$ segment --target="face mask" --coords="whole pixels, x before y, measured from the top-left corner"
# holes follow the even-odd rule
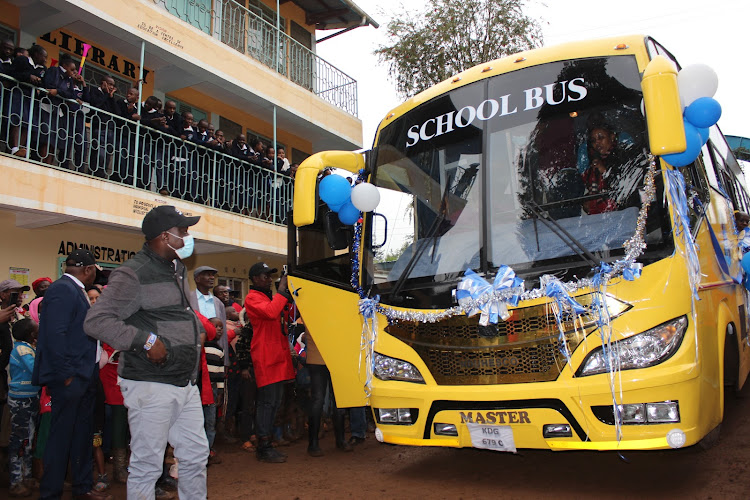
[[[176,252],[178,258],[182,260],[186,259],[192,255],[194,248],[194,239],[192,235],[188,235],[184,237],[177,236],[171,233],[167,233],[175,237],[182,239],[184,244],[182,248],[175,248],[168,244],[167,245]]]

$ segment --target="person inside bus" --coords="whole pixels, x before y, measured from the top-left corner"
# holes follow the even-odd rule
[[[608,168],[604,161],[597,151],[591,151],[590,166],[582,176],[585,188],[584,195],[593,195],[599,193],[603,193],[600,198],[587,199],[583,203],[583,207],[587,214],[591,215],[614,211],[617,209],[617,205],[608,192],[612,170]]]

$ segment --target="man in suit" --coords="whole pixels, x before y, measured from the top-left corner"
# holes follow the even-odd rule
[[[98,380],[97,341],[84,333],[83,324],[90,306],[85,288],[93,285],[97,272],[101,270],[90,251],[79,249],[69,254],[65,262],[65,274],[46,289],[44,301],[44,314],[40,322],[36,359],[32,380],[33,385],[46,385],[52,400],[51,426],[43,460],[44,470],[40,488],[40,499],[57,499],[61,497],[69,458],[71,463],[74,498],[104,500],[112,497],[94,490],[92,476],[93,436],[93,411]]]
[[[216,353],[220,351],[223,357],[220,368],[222,368],[221,377],[217,374],[212,374],[212,387],[214,394],[214,399],[217,403],[224,390],[224,384],[223,375],[226,368],[229,364],[229,348],[226,333],[226,315],[225,308],[221,300],[211,294],[218,270],[208,266],[200,266],[193,271],[196,288],[195,292],[190,294],[190,303],[194,310],[199,312],[208,319],[218,318],[221,322],[223,335],[205,345],[208,362],[208,352]],[[206,422],[206,435],[212,450],[209,456],[209,463],[221,463],[213,450],[213,446],[216,434],[216,404],[204,408],[204,414]],[[209,371],[213,367],[209,366]],[[220,377],[221,381],[216,380]]]

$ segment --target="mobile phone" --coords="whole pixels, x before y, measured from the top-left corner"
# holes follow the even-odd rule
[[[20,292],[11,292],[8,305],[15,305],[18,303],[19,293]]]

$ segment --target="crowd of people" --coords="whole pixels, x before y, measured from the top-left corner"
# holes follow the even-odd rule
[[[142,231],[146,239],[142,250],[106,277],[89,250],[78,249],[66,256],[64,276],[55,281],[43,276],[32,283],[35,298],[23,305],[23,293],[31,289],[10,278],[0,283],[0,371],[7,371],[8,385],[0,384],[10,417],[9,463],[10,495],[27,498],[38,487],[40,498],[61,498],[70,462],[70,481],[75,499],[108,499],[111,481],[126,482],[128,498],[172,498],[176,489],[181,498],[206,499],[207,465],[222,463],[214,445],[216,439],[256,455],[257,460],[276,464],[288,460],[279,447],[302,437],[307,427],[309,456],[324,456],[320,439],[326,419],[331,419],[337,449],[347,452],[364,441],[368,424],[365,407],[349,409],[351,438],[345,439],[345,411],[336,407],[328,370],[293,302],[285,274],[273,286],[277,270],[260,261],[249,268],[250,289],[242,304],[235,301],[227,286],[216,285],[217,269],[204,265],[192,270],[196,289],[190,290],[185,260],[193,254],[193,238],[188,231],[201,217],[187,217],[172,206],[158,206],[143,218]]]
[[[48,55],[42,46],[34,45],[27,50],[6,39],[0,43],[0,73],[13,79],[1,78],[0,141],[9,153],[100,177],[223,209],[266,218],[273,213],[282,223],[288,206],[290,190],[283,191],[284,185],[289,185],[298,165],[290,162],[283,147],[275,148],[258,139],[249,144],[244,133],[230,139],[205,119],[195,120],[191,112],[177,113],[177,103],[148,95],[140,105],[138,88],[130,88],[123,99],[116,96],[117,89],[113,77],[103,75],[96,89],[86,84],[75,61],[67,54],[62,54],[56,66],[47,67]],[[215,151],[225,154],[217,171],[211,153]],[[210,189],[211,183],[218,183],[220,189]],[[142,124],[138,135],[135,123]],[[136,168],[136,156],[140,162],[140,168]]]

